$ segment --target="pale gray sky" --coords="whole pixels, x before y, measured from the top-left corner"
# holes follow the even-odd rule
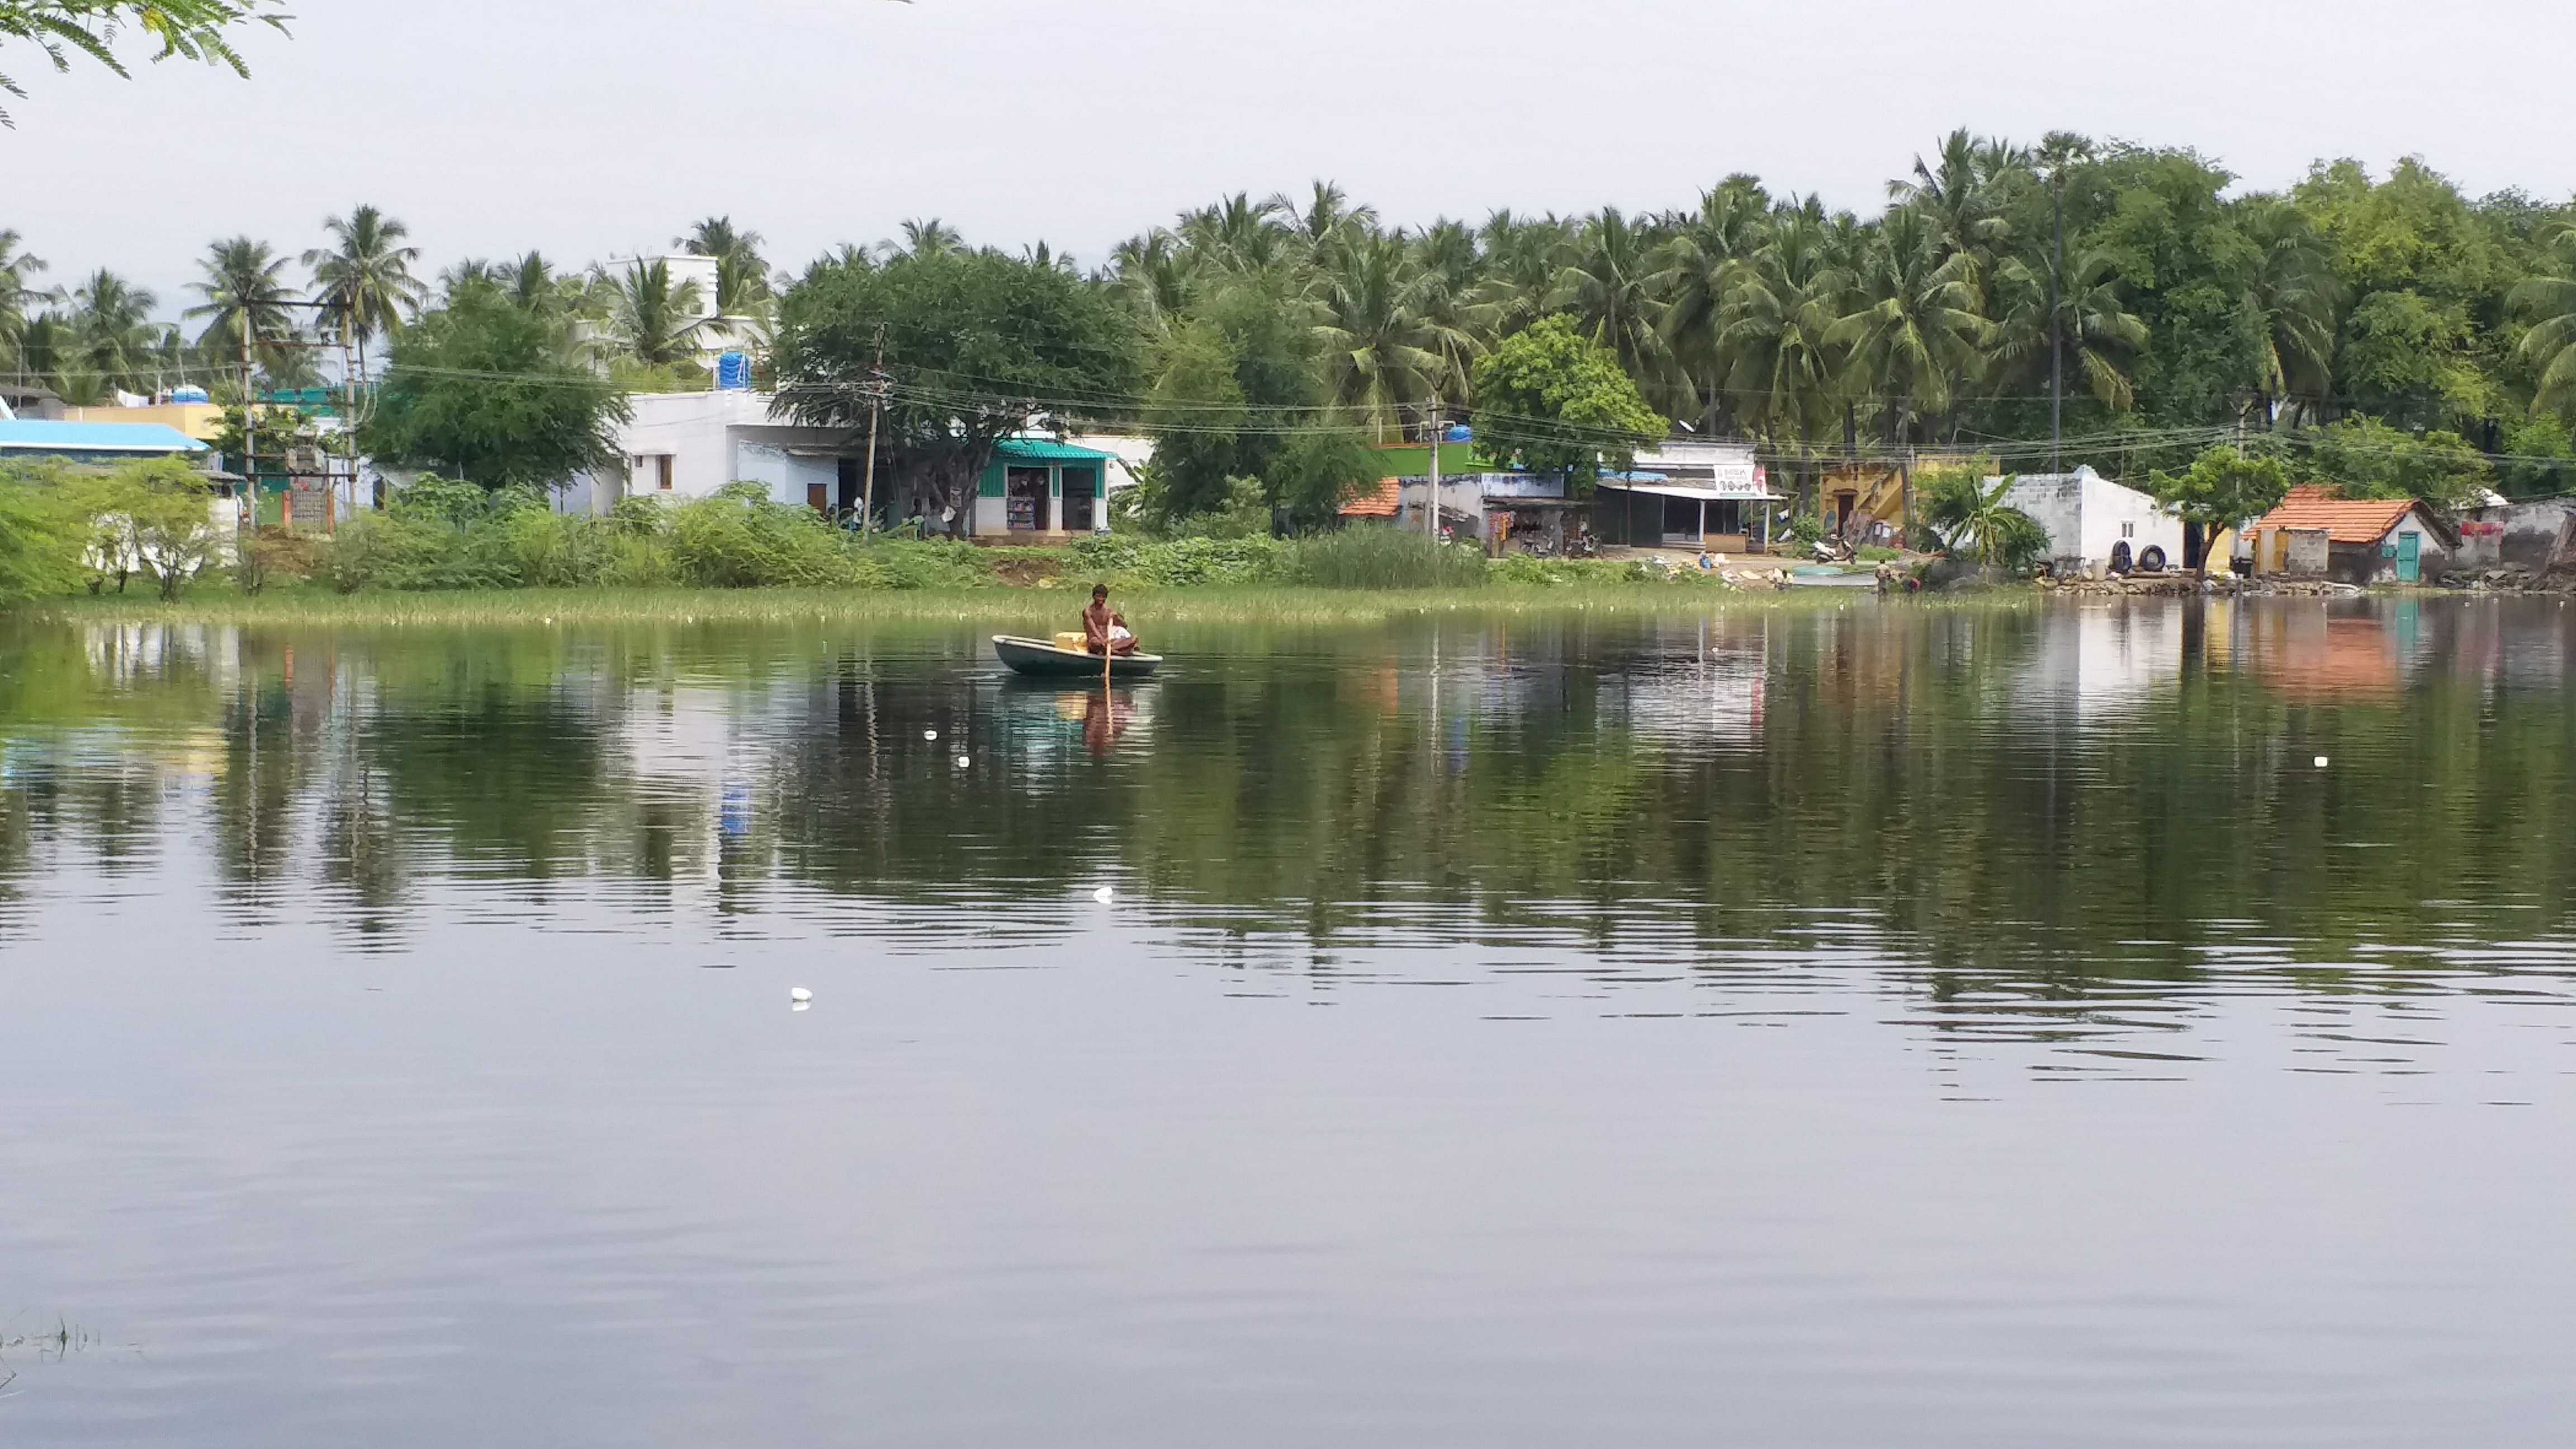
[[[725,212],[768,236],[772,260],[798,265],[837,241],[881,239],[906,217],[941,216],[977,242],[1050,241],[1093,263],[1117,240],[1225,192],[1291,190],[1330,176],[1399,223],[1518,210],[1677,206],[1729,171],[1862,207],[1953,125],[2027,140],[2052,127],[2202,148],[2257,187],[2286,186],[2317,156],[2356,155],[2377,167],[2416,152],[2476,193],[2514,184],[2549,198],[2576,192],[2576,90],[2543,80],[2543,61],[2576,45],[2576,9],[2546,0],[2352,0],[2284,5],[2255,0],[1736,0],[1295,0],[917,0],[300,0],[294,38],[252,40],[253,81],[171,64],[119,83],[93,67],[55,78],[14,49],[1,66],[32,90],[0,137],[0,218],[65,278],[104,263],[174,298],[209,239],[245,231],[292,252],[316,243],[323,216],[369,200],[407,220],[432,265],[537,247],[568,264],[664,244],[696,216]]]

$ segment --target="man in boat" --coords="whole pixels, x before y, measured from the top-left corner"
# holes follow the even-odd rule
[[[1083,613],[1086,651],[1093,654],[1134,655],[1137,651],[1137,642],[1122,615],[1111,608],[1107,584],[1095,585],[1089,606]]]

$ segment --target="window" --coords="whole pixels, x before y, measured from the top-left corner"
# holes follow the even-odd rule
[[[640,480],[650,485],[654,491],[668,492],[673,489],[674,456],[670,455],[641,455],[633,458],[633,470]]]

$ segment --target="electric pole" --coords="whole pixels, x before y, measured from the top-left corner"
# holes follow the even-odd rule
[[[2062,342],[2061,295],[2064,259],[2063,196],[2065,167],[2063,161],[2052,169],[2051,180],[2054,233],[2054,256],[2050,281],[2049,311],[2051,334],[2052,473],[2062,473]]]
[[[885,325],[880,323],[877,332],[874,362],[870,374],[871,419],[868,450],[864,470],[861,534],[864,539],[872,531],[874,482],[879,431],[887,380],[883,366]]]
[[[1441,485],[1440,447],[1445,428],[1442,407],[1435,396],[1430,409],[1430,440],[1426,518],[1427,535],[1435,544],[1439,539],[1439,493]]]

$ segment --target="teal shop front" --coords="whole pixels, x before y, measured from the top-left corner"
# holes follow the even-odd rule
[[[973,530],[978,537],[1036,539],[1074,536],[1107,530],[1106,481],[1113,454],[1048,440],[1010,439],[998,444],[993,458],[980,481]]]

